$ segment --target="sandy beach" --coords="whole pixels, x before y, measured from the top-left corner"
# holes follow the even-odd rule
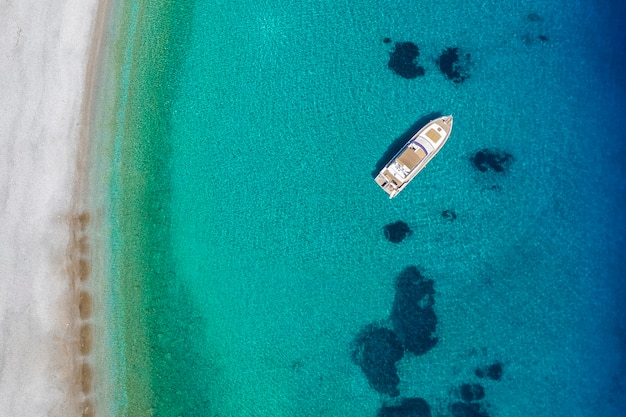
[[[3,93],[0,99],[0,142],[3,152],[0,162],[0,240],[0,346],[0,416],[96,416],[97,400],[93,394],[92,313],[90,273],[92,247],[89,236],[93,223],[89,205],[86,167],[88,163],[91,94],[106,11],[106,2],[99,0],[61,0],[53,2],[20,1],[4,3],[0,8],[0,57],[2,68],[0,83]]]

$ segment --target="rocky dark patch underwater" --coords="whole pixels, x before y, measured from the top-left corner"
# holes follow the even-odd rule
[[[514,160],[513,155],[505,151],[494,149],[486,149],[486,148],[476,152],[470,159],[474,167],[481,172],[485,172],[492,170],[498,173],[502,173],[506,171]]]
[[[412,234],[412,231],[408,225],[408,224],[402,221],[398,221],[393,223],[388,224],[383,227],[384,234],[387,240],[393,243],[399,243],[403,241],[407,237]]]
[[[390,58],[387,66],[395,73],[400,76],[407,79],[413,79],[425,75],[425,71],[422,66],[418,65],[417,60],[419,56],[419,49],[417,45],[411,42],[396,42],[394,49],[390,54]]]
[[[395,284],[396,291],[390,318],[393,324],[393,328],[406,350],[416,355],[423,355],[437,344],[438,339],[435,335],[437,323],[437,317],[433,309],[435,292],[433,280],[426,279],[415,266],[409,266],[403,270],[397,278]]]
[[[457,84],[459,84],[470,78],[469,72],[471,65],[471,55],[462,51],[457,47],[448,47],[440,55],[436,62],[441,72],[450,80]]]
[[[365,327],[354,339],[351,356],[354,363],[359,366],[365,375],[371,387],[380,393],[392,396],[398,396],[399,392],[397,387],[400,381],[396,368],[396,362],[400,360],[404,354],[404,350],[400,341],[396,335],[392,330],[372,324]]]

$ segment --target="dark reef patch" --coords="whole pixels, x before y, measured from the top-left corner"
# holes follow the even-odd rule
[[[377,417],[431,417],[431,409],[427,402],[421,398],[403,398],[398,405],[384,406],[377,412]]]
[[[395,287],[396,291],[390,317],[393,325],[394,330],[406,350],[416,355],[423,355],[435,346],[439,340],[434,336],[438,319],[433,309],[434,301],[434,281],[424,278],[415,266],[409,266],[402,271],[396,280]]]
[[[457,216],[457,214],[452,210],[444,210],[442,213],[442,217],[445,219],[449,221],[453,221],[456,220]]]
[[[481,405],[478,403],[473,403],[469,404],[464,402],[456,402],[450,405],[450,411],[453,417],[489,417],[487,413],[481,409]]]
[[[546,25],[541,23],[544,22],[544,18],[536,13],[530,13],[526,15],[526,20],[531,23],[527,25],[526,33],[521,36],[521,39],[524,44],[528,46],[539,43],[544,43],[550,41],[547,35],[540,33],[547,29]]]
[[[411,42],[396,42],[394,50],[390,54],[390,58],[387,66],[395,73],[406,79],[413,79],[425,74],[424,68],[416,63],[416,58],[419,57],[419,50],[418,46]]]
[[[450,80],[457,84],[463,82],[470,77],[469,72],[471,64],[470,58],[471,58],[470,54],[459,52],[459,47],[447,47],[442,53],[436,62],[439,67],[441,72]]]
[[[479,368],[475,370],[475,375],[480,378],[486,377],[496,381],[500,381],[502,377],[503,373],[503,365],[499,362],[495,362],[495,363],[485,368]]]
[[[461,385],[459,392],[460,398],[467,403],[481,400],[485,397],[485,393],[483,385],[478,384],[470,384],[466,383]]]
[[[463,383],[455,393],[461,401],[456,401],[449,405],[449,410],[453,417],[488,417],[488,413],[484,410],[482,401],[485,397],[485,392],[484,388],[481,384],[471,383]]]
[[[525,33],[527,34],[522,35],[522,40],[525,45],[529,46],[538,43],[538,40],[541,44],[549,41],[549,39],[547,36],[540,34],[541,35],[536,35],[529,33]]]
[[[383,227],[385,237],[389,241],[393,243],[400,243],[408,236],[412,233],[412,231],[409,226],[404,221],[398,221],[393,223],[388,224]]]
[[[487,377],[493,380],[499,381],[501,379],[503,372],[502,364],[498,362],[496,362],[488,367],[486,373]]]
[[[384,37],[386,38],[383,38],[383,43],[388,44],[392,42],[392,39],[388,37]]]
[[[490,169],[496,172],[502,173],[507,169],[514,160],[514,156],[509,153],[501,150],[493,149],[483,149],[476,152],[470,159],[475,168],[483,173]]]
[[[355,337],[351,354],[353,362],[360,367],[368,380],[371,387],[382,394],[387,394],[391,396],[398,396],[399,392],[397,387],[399,383],[399,378],[396,367],[396,362],[402,358],[404,354],[402,345],[399,339],[392,330],[372,324],[366,327]]]

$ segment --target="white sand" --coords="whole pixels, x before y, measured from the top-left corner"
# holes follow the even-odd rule
[[[68,270],[72,259],[76,260],[76,221],[70,221],[84,207],[80,195],[83,190],[80,158],[88,145],[86,125],[92,79],[93,45],[98,45],[98,13],[104,7],[99,0],[7,0],[0,5],[0,218],[0,416],[72,416],[81,414],[89,396],[84,394],[80,382],[80,363],[88,361],[88,355],[81,355],[78,334],[78,294],[80,284]]]

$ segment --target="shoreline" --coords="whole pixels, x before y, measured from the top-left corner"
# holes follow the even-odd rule
[[[97,69],[109,2],[105,0],[82,2],[68,0],[63,4],[22,4],[8,7],[1,48],[12,52],[5,57],[9,75],[1,79],[7,93],[0,103],[11,121],[0,133],[0,138],[8,152],[8,162],[0,167],[1,171],[11,181],[1,192],[7,196],[0,217],[10,233],[5,241],[15,242],[14,247],[1,249],[0,260],[9,267],[5,276],[0,279],[0,287],[5,295],[0,312],[0,326],[7,336],[1,341],[3,374],[0,380],[0,414],[16,416],[51,414],[58,415],[97,416],[93,386],[100,375],[95,376],[94,331],[95,313],[90,278],[92,274],[93,233],[98,233],[89,199],[89,165],[91,112]]]
[[[91,173],[89,167],[96,165],[89,163],[91,151],[93,147],[91,133],[94,100],[98,79],[97,74],[104,40],[106,23],[110,8],[110,0],[99,0],[93,21],[93,28],[88,53],[83,93],[83,100],[80,113],[81,120],[78,141],[79,147],[76,159],[77,171],[72,201],[71,241],[68,250],[68,269],[74,285],[74,294],[77,298],[78,313],[75,324],[79,334],[79,347],[76,357],[79,364],[75,377],[77,385],[83,397],[81,412],[83,416],[98,416],[103,414],[100,409],[105,405],[99,403],[94,391],[94,385],[99,381],[108,380],[105,372],[106,366],[97,366],[107,356],[103,349],[104,343],[94,344],[94,333],[98,334],[97,338],[101,340],[105,337],[102,332],[94,332],[94,325],[98,320],[102,321],[105,315],[101,306],[93,303],[97,298],[94,293],[98,294],[102,291],[95,291],[84,272],[90,270],[92,278],[106,281],[106,275],[100,274],[94,277],[97,268],[89,250],[91,245],[97,252],[99,245],[95,244],[94,235],[101,235],[103,226],[102,221],[95,220],[93,225],[89,227],[95,208],[90,191],[94,188],[89,179]],[[99,383],[100,390],[110,384]]]
[[[102,399],[110,397],[106,393],[110,378],[107,371],[108,355],[105,348],[106,334],[103,330],[106,315],[103,309],[105,304],[98,297],[107,278],[103,271],[96,267],[98,256],[93,257],[93,253],[102,253],[102,241],[98,242],[97,236],[101,235],[104,228],[103,219],[96,213],[102,211],[94,200],[93,190],[97,189],[91,178],[97,164],[89,161],[94,159],[92,129],[98,78],[99,67],[105,34],[105,28],[111,5],[109,0],[98,0],[92,22],[88,48],[80,117],[80,126],[77,143],[75,186],[72,195],[72,204],[70,213],[70,239],[67,255],[68,273],[77,310],[74,314],[73,328],[78,335],[78,346],[74,353],[75,367],[74,372],[75,396],[81,399],[80,416],[94,416],[109,415],[101,409],[112,406]],[[96,383],[99,389],[97,396],[93,389]],[[95,287],[93,281],[101,281]]]

